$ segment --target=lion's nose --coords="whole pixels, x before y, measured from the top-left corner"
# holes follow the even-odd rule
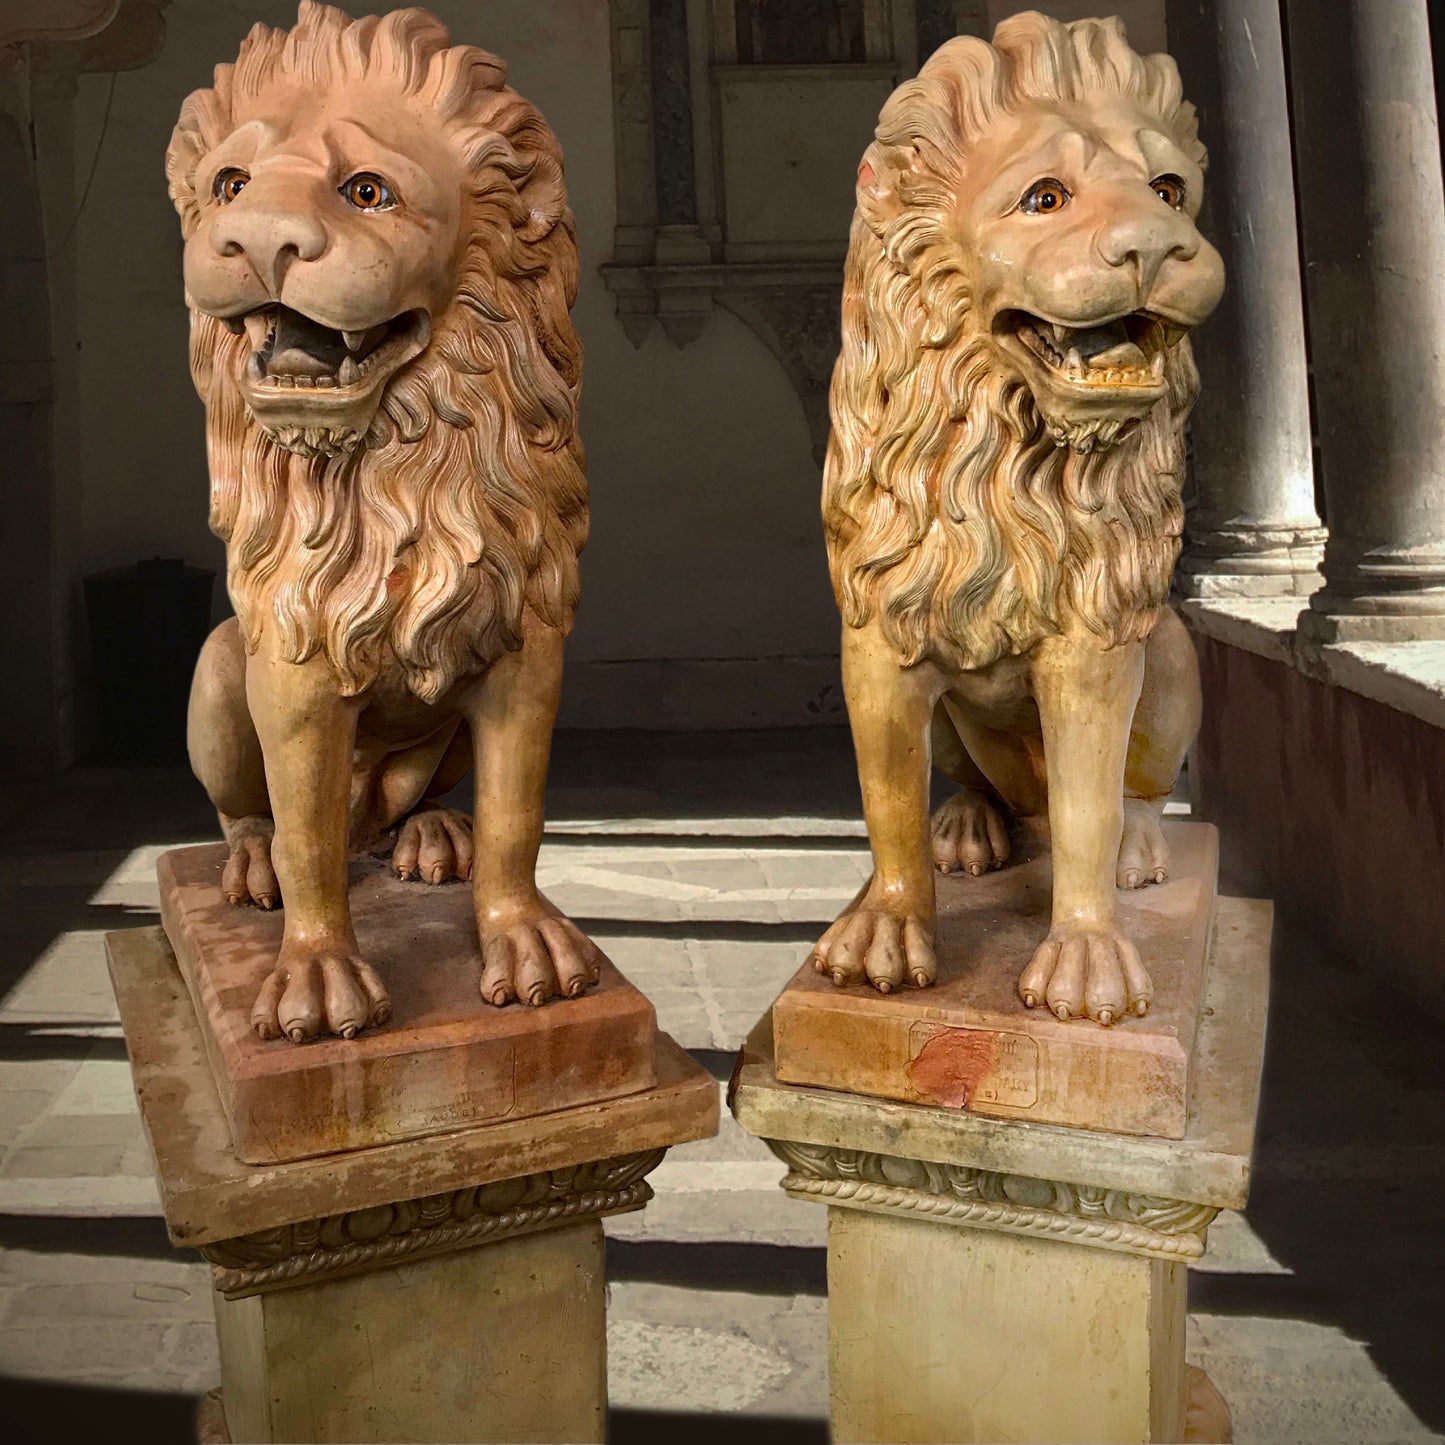
[[[1199,232],[1178,213],[1166,210],[1161,204],[1157,209],[1164,214],[1140,212],[1112,220],[1100,230],[1097,249],[1110,266],[1135,269],[1141,297],[1148,295],[1162,266],[1169,260],[1192,261],[1199,252]]]
[[[211,243],[218,254],[225,257],[244,256],[273,295],[278,295],[287,268],[292,261],[314,261],[324,254],[327,246],[327,232],[317,219],[302,212],[245,203],[244,195],[226,207],[213,223]]]

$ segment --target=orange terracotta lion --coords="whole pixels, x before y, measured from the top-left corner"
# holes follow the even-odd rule
[[[472,879],[483,955],[482,994],[491,1003],[577,995],[596,979],[601,955],[535,888],[549,743],[589,516],[577,417],[582,352],[568,315],[578,282],[576,246],[557,140],[537,111],[506,85],[504,63],[480,49],[452,45],[443,24],[419,9],[360,19],[306,0],[290,32],[255,26],[235,60],[185,102],[167,154],[167,175],[183,228],[193,378],[206,407],[213,527],[227,542],[229,585],[237,616],[212,634],[197,669],[190,710],[191,761],[219,812],[231,851],[223,882],[232,902],[286,907],[284,944],[254,1006],[253,1025],[262,1038],[352,1034],[390,1016],[386,987],[358,951],[347,908],[347,854],[395,833],[392,862],[403,877]],[[477,824],[435,802],[475,766]]]

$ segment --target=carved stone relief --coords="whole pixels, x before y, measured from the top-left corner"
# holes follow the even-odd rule
[[[653,1196],[644,1176],[660,1163],[666,1150],[658,1149],[316,1219],[206,1245],[200,1251],[215,1267],[214,1286],[230,1299],[417,1259],[558,1225],[642,1207]]]
[[[791,1194],[835,1204],[1066,1241],[1169,1260],[1193,1260],[1203,1255],[1207,1228],[1219,1211],[1209,1206],[1162,1197],[857,1150],[771,1139],[768,1146],[790,1167],[782,1187]]]

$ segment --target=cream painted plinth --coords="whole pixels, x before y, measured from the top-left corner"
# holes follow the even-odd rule
[[[596,1219],[364,1274],[234,1299],[215,1293],[226,1427],[234,1441],[603,1441],[607,1393],[602,1229]]]
[[[920,1219],[836,1207],[829,1210],[828,1263],[832,1437],[835,1442],[1036,1441],[1176,1441],[1183,1438],[1183,1342],[1186,1270],[1184,1264],[981,1229],[955,1229]]]
[[[771,1015],[762,1019],[745,1046],[729,1097],[736,1118],[789,1164],[784,1190],[828,1207],[829,1354],[832,1437],[836,1442],[1132,1442],[1229,1440],[1228,1409],[1202,1372],[1185,1364],[1186,1268],[1204,1252],[1207,1227],[1221,1208],[1242,1208],[1247,1198],[1263,1050],[1272,915],[1267,902],[1219,898],[1206,972],[1185,1138],[1170,1140],[986,1117],[957,1110],[780,1083],[774,1068]]]
[[[161,929],[140,929],[106,936],[111,972],[172,1243],[197,1248],[211,1264],[223,1381],[202,1415],[201,1434],[206,1442],[593,1442],[605,1439],[607,1398],[602,1217],[644,1207],[652,1193],[645,1179],[671,1145],[715,1133],[719,1106],[716,1082],[663,1033],[655,1037],[655,1087],[613,1099],[327,1155],[259,1166],[237,1160],[190,996]]]

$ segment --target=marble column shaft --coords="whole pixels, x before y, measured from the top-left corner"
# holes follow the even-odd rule
[[[1329,5],[1287,0],[1289,55],[1310,338],[1329,536],[1324,563],[1325,584],[1301,620],[1303,634],[1319,641],[1445,637],[1445,233],[1445,211],[1428,11],[1425,0],[1333,0]]]
[[[1199,108],[1201,134],[1211,153],[1202,225],[1224,256],[1228,281],[1223,303],[1192,341],[1203,384],[1192,422],[1194,499],[1181,571],[1180,588],[1188,596],[1255,596],[1307,594],[1316,586],[1324,533],[1316,513],[1303,307],[1282,37],[1277,0],[1181,0],[1169,7],[1169,47],[1180,65],[1185,93]]]

